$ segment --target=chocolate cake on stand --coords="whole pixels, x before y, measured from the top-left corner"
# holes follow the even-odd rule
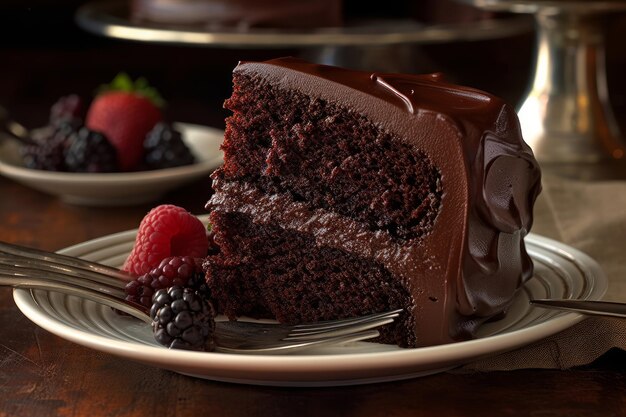
[[[145,22],[160,24],[166,24],[193,25],[215,30],[232,27],[247,29],[252,27],[301,28],[333,27],[340,26],[342,22],[342,0],[300,0],[296,1],[288,0],[131,0],[130,17],[133,21],[140,23]]]
[[[432,10],[415,10],[388,15],[386,8],[377,8],[376,13],[360,14],[369,9],[366,3],[357,2],[340,17],[337,12],[341,2],[336,0],[306,1],[271,0],[259,2],[272,7],[250,7],[248,16],[242,16],[239,5],[257,2],[238,0],[233,2],[205,0],[137,0],[133,5],[152,4],[152,8],[144,8],[142,13],[133,12],[130,2],[98,2],[88,3],[78,9],[76,16],[77,24],[89,32],[113,38],[153,43],[235,49],[295,49],[298,56],[318,63],[370,70],[413,73],[437,70],[431,66],[424,65],[428,59],[415,45],[499,39],[530,32],[532,28],[532,18],[513,15],[505,19],[482,18],[482,14],[474,15],[472,19],[458,18],[435,22]],[[221,11],[214,20],[206,20],[206,13],[220,4],[231,4]],[[173,4],[184,6],[177,18],[161,13]],[[199,8],[200,24],[193,14],[192,5]],[[311,11],[303,23],[302,11],[308,7]],[[418,20],[411,17],[412,13],[421,14],[425,19]],[[325,4],[325,13],[320,12],[319,4]],[[262,14],[253,12],[266,8]],[[285,13],[292,13],[290,17],[285,17]],[[284,4],[292,4],[288,9]]]

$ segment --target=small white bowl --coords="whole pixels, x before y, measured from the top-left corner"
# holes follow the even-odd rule
[[[148,171],[117,173],[78,173],[56,172],[24,168],[19,152],[19,146],[15,141],[7,140],[0,142],[0,174],[33,188],[59,197],[69,204],[96,206],[112,206],[133,205],[154,201],[170,190],[202,177],[208,177],[209,173],[222,164],[224,158],[220,149],[224,134],[223,130],[199,125],[176,123],[175,127],[181,132],[183,139],[196,158],[197,162],[186,166]]]

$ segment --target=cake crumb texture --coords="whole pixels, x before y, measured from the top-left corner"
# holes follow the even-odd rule
[[[442,190],[439,173],[426,156],[378,127],[357,113],[295,91],[281,91],[259,78],[255,79],[243,74],[235,74],[234,93],[224,106],[235,113],[227,121],[227,131],[223,149],[225,157],[223,176],[227,180],[252,182],[266,193],[273,194],[287,193],[296,201],[305,201],[310,208],[319,208],[337,213],[367,224],[371,230],[383,230],[399,240],[415,239],[425,235],[431,231],[440,206]]]

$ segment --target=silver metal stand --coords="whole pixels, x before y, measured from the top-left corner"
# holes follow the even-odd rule
[[[626,2],[616,1],[533,1],[467,0],[471,4],[492,10],[503,10],[533,14],[536,20],[537,32],[536,67],[534,78],[528,94],[519,109],[519,116],[524,138],[532,148],[538,160],[543,163],[567,163],[596,162],[612,160],[626,160],[626,145],[619,132],[610,106],[606,79],[604,22],[607,14],[626,10]]]
[[[254,28],[243,30],[236,28],[213,29],[204,27],[175,26],[133,21],[129,15],[128,0],[98,1],[86,3],[77,10],[76,19],[79,26],[92,33],[112,38],[152,43],[215,48],[229,48],[272,49],[293,48],[298,50],[299,56],[315,62],[349,67],[357,69],[396,72],[411,72],[424,71],[424,55],[415,50],[416,45],[474,41],[503,38],[532,31],[532,21],[525,16],[515,16],[504,19],[488,19],[479,21],[442,24],[426,24],[407,19],[374,19],[346,22],[345,26],[334,28],[304,29]]]

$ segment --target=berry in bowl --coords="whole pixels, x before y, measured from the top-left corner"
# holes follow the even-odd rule
[[[222,154],[219,148],[223,139],[223,131],[212,127],[181,123],[167,123],[163,117],[163,101],[156,91],[141,78],[133,82],[125,73],[117,76],[111,84],[104,86],[85,112],[83,100],[75,95],[62,97],[51,107],[49,125],[30,132],[23,142],[7,140],[0,142],[0,173],[14,180],[44,192],[58,196],[68,203],[97,206],[138,204],[156,200],[165,193],[188,182],[204,177],[222,163]]]

